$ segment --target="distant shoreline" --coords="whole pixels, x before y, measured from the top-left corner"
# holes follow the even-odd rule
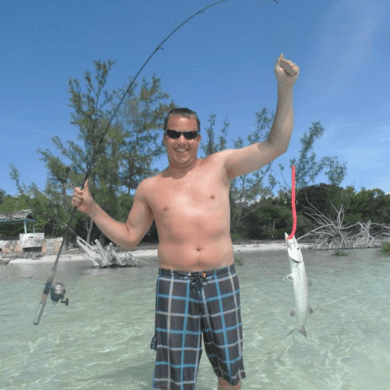
[[[269,251],[286,249],[286,245],[284,240],[277,240],[273,241],[261,241],[241,242],[232,246],[235,254],[243,252]],[[58,255],[53,253],[43,255],[39,253],[30,253],[31,257],[22,256],[18,258],[16,254],[12,256],[0,256],[0,265],[24,263],[31,264],[53,263]],[[131,252],[135,258],[153,257],[157,257],[157,250],[158,244],[141,244],[132,251]],[[72,249],[61,254],[60,261],[87,261],[83,256],[81,250],[76,249]],[[305,244],[300,244],[301,248],[307,248],[311,245]]]

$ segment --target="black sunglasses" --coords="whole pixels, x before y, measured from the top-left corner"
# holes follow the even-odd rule
[[[166,130],[166,132],[167,136],[173,139],[177,139],[182,135],[186,138],[184,139],[190,140],[194,139],[197,137],[198,133],[197,131],[191,131],[181,132],[174,130]]]

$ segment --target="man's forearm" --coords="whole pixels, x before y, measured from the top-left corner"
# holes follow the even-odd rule
[[[88,214],[104,235],[109,239],[122,248],[127,250],[131,250],[136,246],[131,243],[131,238],[130,233],[125,223],[120,222],[115,220],[111,217],[95,202],[91,208],[90,212]]]
[[[287,86],[289,87],[278,85],[278,98],[277,107],[274,119],[268,138],[268,142],[273,145],[278,152],[280,154],[284,153],[288,147],[292,132],[294,119],[293,106],[293,87]]]

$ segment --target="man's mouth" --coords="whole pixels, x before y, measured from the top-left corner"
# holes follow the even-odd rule
[[[180,149],[178,148],[174,150],[178,151],[176,152],[183,153],[187,151],[187,149]]]

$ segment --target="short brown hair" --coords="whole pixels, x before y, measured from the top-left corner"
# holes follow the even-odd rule
[[[200,130],[200,121],[196,113],[196,112],[193,111],[187,108],[174,108],[168,113],[165,119],[164,126],[164,131],[168,130],[167,129],[168,119],[169,121],[170,116],[174,116],[183,117],[190,119],[192,118],[196,119],[198,127],[198,133]]]

